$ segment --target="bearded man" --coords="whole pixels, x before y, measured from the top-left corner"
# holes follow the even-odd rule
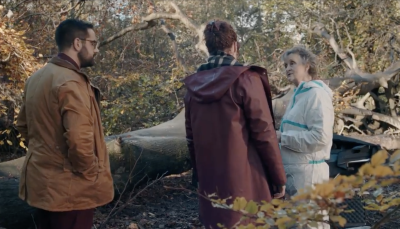
[[[98,51],[97,46],[98,42],[92,24],[74,19],[69,19],[60,23],[55,32],[55,39],[60,53],[51,59],[45,66],[29,77],[25,84],[22,107],[17,120],[17,128],[22,136],[28,142],[28,150],[21,173],[19,192],[19,197],[25,201],[31,206],[38,208],[37,229],[92,229],[94,208],[109,203],[114,197],[113,181],[111,176],[109,158],[106,148],[100,114],[100,91],[90,83],[89,77],[80,69],[95,65],[94,57]]]

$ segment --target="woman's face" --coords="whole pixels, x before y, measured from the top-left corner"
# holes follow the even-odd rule
[[[288,78],[288,80],[297,86],[302,82],[311,80],[311,76],[308,74],[309,66],[308,64],[303,64],[303,61],[299,54],[295,53],[288,55],[287,57],[284,61],[285,71],[286,71],[286,75]]]

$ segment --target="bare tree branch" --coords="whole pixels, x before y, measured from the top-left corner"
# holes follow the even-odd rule
[[[353,66],[352,66],[355,71],[358,71],[358,68],[355,56],[353,52],[351,51],[350,46],[353,45],[353,42],[348,30],[347,26],[344,26],[349,40],[349,43],[346,48],[348,52],[349,52],[352,57],[352,60]]]
[[[149,21],[159,19],[170,19],[179,20],[188,28],[192,30],[196,33],[198,38],[198,42],[196,45],[196,49],[200,51],[203,55],[203,56],[207,56],[208,55],[208,51],[204,43],[204,37],[203,32],[205,25],[199,25],[197,24],[192,20],[184,14],[182,12],[178,6],[174,3],[170,1],[170,6],[174,8],[175,12],[176,13],[163,13],[161,12],[157,13],[153,13],[143,18],[144,21]]]
[[[170,6],[174,8],[175,12],[174,13],[158,12],[154,12],[143,18],[143,22],[126,28],[122,30],[116,34],[110,37],[103,41],[99,44],[99,48],[121,37],[130,32],[135,31],[148,29],[155,26],[157,23],[155,22],[156,20],[167,19],[179,20],[188,28],[192,30],[196,33],[198,38],[198,42],[195,47],[199,52],[202,56],[208,56],[208,51],[204,43],[204,38],[203,31],[205,27],[205,24],[198,25],[192,20],[184,14],[182,12],[178,6],[174,2],[169,2]]]
[[[67,13],[72,10],[74,9],[79,5],[84,3],[86,1],[82,0],[78,0],[78,2],[76,4],[65,10],[61,10],[58,14],[60,15],[66,13]]]
[[[393,137],[388,135],[382,135],[366,136],[358,134],[350,134],[349,137],[357,139],[374,144],[375,144],[379,145],[388,150],[399,149],[400,147],[400,138]]]
[[[134,31],[145,30],[153,27],[157,24],[156,23],[155,21],[148,21],[150,22],[145,22],[137,24],[135,24],[122,30],[114,35],[101,42],[100,43],[98,47],[100,48],[101,47],[123,36],[130,32]]]
[[[326,30],[324,25],[322,23],[318,23],[312,28],[313,33],[314,33],[324,38],[328,41],[332,48],[339,57],[345,62],[349,69],[353,70],[353,61],[339,46],[334,37],[329,34]]]
[[[174,53],[174,56],[177,62],[184,70],[186,74],[189,74],[189,72],[183,60],[179,54],[178,46],[177,45],[176,41],[176,37],[171,30],[167,27],[164,19],[162,19],[161,22],[161,27],[163,31],[167,34],[172,42],[173,49]],[[154,6],[154,10],[157,11],[156,7],[155,9],[155,4],[153,0],[149,0],[152,5]],[[174,9],[177,11],[175,12],[181,12],[178,7],[178,9]]]
[[[179,65],[184,69],[185,73],[189,74],[189,71],[184,63],[183,59],[182,58],[179,53],[175,35],[173,34],[171,30],[169,30],[165,24],[165,23],[164,19],[161,23],[162,24],[161,27],[164,32],[169,36],[171,41],[172,41],[173,50],[174,52],[174,56]]]
[[[352,115],[357,115],[372,116],[372,118],[378,121],[381,121],[391,125],[397,128],[398,129],[400,129],[400,120],[399,120],[395,117],[393,117],[378,113],[370,111],[370,110],[361,109],[354,107],[351,108],[340,111],[342,112],[340,113]]]
[[[363,82],[375,82],[382,86],[386,88],[388,87],[387,81],[389,80],[400,71],[400,61],[395,62],[392,66],[387,69],[383,72],[370,73],[366,73],[359,70],[357,66],[354,54],[348,49],[347,51],[352,54],[350,58],[339,46],[334,37],[329,34],[322,23],[318,23],[312,28],[312,32],[324,38],[328,41],[332,48],[339,57],[345,62],[349,69],[349,77],[353,79],[358,83]]]
[[[342,41],[339,29],[339,27],[334,19],[330,17],[330,21],[331,20],[333,24],[336,28],[337,35],[340,43],[340,49],[343,49],[343,41]]]

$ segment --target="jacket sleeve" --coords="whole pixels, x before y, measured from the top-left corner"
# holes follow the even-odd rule
[[[334,115],[334,111],[332,101],[326,92],[322,91],[324,89],[312,89],[316,92],[311,96],[310,95],[305,114],[298,114],[300,115],[304,115],[306,125],[308,129],[300,131],[291,130],[281,133],[281,147],[286,147],[297,152],[310,153],[319,151],[332,141],[333,135]]]
[[[78,82],[70,81],[60,86],[58,93],[59,103],[63,125],[65,130],[64,134],[68,147],[68,158],[72,165],[73,171],[82,174],[87,179],[92,181],[96,179],[98,172],[98,159],[94,151],[94,143],[93,122],[90,109],[88,103],[90,104],[90,99],[88,94],[82,88]]]
[[[277,136],[274,127],[273,121],[263,85],[260,77],[257,73],[250,76],[245,76],[242,83],[243,91],[243,107],[245,115],[247,119],[250,132],[251,141],[254,145],[261,159],[270,181],[272,185],[284,185],[286,182],[286,177],[278,144]]]
[[[29,143],[28,134],[27,122],[26,113],[26,105],[25,107],[26,99],[26,85],[25,88],[22,99],[22,103],[20,111],[17,117],[17,120],[16,127],[18,131],[21,135],[21,137],[25,139],[27,143],[28,141]]]
[[[191,99],[186,96],[185,97],[185,122],[186,136],[187,144],[190,156],[192,168],[192,185],[196,187],[197,187],[198,178],[197,171],[196,161],[194,145],[193,139],[193,135],[191,126],[190,111],[189,102],[190,104],[190,100]]]

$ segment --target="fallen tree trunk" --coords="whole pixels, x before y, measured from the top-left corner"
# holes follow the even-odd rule
[[[189,155],[187,151],[184,123],[184,109],[173,119],[169,121],[147,129],[143,129],[125,133],[117,136],[113,136],[106,138],[107,148],[110,154],[111,164],[111,168],[113,175],[116,189],[121,191],[127,181],[133,185],[145,176],[149,179],[153,179],[167,172],[167,174],[177,174],[188,170],[191,168]],[[134,169],[132,174],[136,177],[129,177],[129,173]]]
[[[349,137],[356,139],[374,144],[380,145],[382,147],[388,150],[391,150],[400,149],[400,138],[388,135],[376,135],[372,136],[355,134],[350,134]]]

